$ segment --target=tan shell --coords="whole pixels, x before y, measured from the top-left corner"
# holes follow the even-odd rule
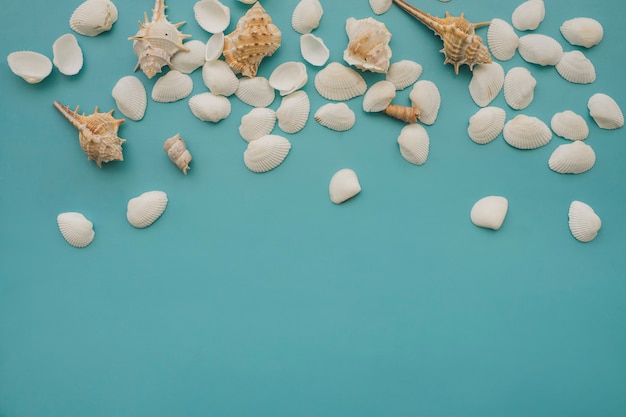
[[[392,53],[389,44],[391,38],[391,34],[384,24],[370,17],[365,19],[358,20],[350,16],[346,21],[346,32],[349,38],[349,42],[347,47],[344,51],[343,58],[348,64],[353,65],[360,70],[381,73],[386,73],[390,65],[390,60]]]
[[[177,133],[174,137],[169,138],[165,141],[163,149],[167,154],[172,162],[177,165],[182,172],[186,175],[189,168],[189,162],[193,159],[190,153],[187,149],[186,145],[184,141]]]

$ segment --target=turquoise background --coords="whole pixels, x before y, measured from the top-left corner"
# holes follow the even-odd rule
[[[560,175],[547,168],[548,156],[565,140],[556,136],[543,148],[525,152],[508,146],[501,137],[486,146],[472,143],[466,132],[469,117],[478,110],[467,91],[471,74],[465,66],[458,76],[443,61],[440,39],[396,7],[378,17],[392,32],[393,61],[410,58],[424,65],[421,79],[434,81],[441,91],[442,105],[436,124],[426,127],[432,141],[426,165],[412,166],[401,157],[396,141],[403,123],[361,110],[362,96],[347,102],[358,116],[355,128],[339,134],[314,122],[311,114],[325,102],[312,87],[317,68],[308,65],[311,118],[302,132],[287,135],[293,148],[281,167],[262,175],[247,170],[241,157],[246,147],[237,130],[241,117],[252,108],[233,97],[231,117],[216,124],[201,122],[192,115],[185,100],[164,105],[150,100],[144,120],[121,125],[125,159],[99,168],[79,149],[76,131],[52,107],[54,99],[89,112],[116,108],[110,92],[117,79],[132,73],[136,60],[129,40],[153,1],[116,1],[120,16],[112,31],[93,38],[76,35],[85,55],[85,68],[74,78],[54,72],[41,84],[29,85],[0,64],[2,139],[0,173],[0,417],[145,416],[326,416],[626,416],[626,162],[625,130],[603,131],[590,118],[585,104],[592,93],[605,92],[626,107],[624,30],[618,1],[552,0],[546,3],[546,18],[535,32],[554,36],[567,51],[573,49],[558,32],[563,20],[580,16],[595,17],[606,29],[603,43],[584,52],[597,68],[597,82],[578,86],[564,81],[553,68],[527,64],[517,55],[502,67],[528,67],[538,82],[533,103],[521,112],[508,108],[501,93],[493,103],[507,110],[507,120],[522,112],[548,122],[554,113],[568,108],[586,117],[597,162],[592,171],[579,175]],[[69,30],[68,18],[80,1],[4,1],[1,56],[16,50],[34,50],[52,57],[52,41]],[[316,34],[331,48],[331,61],[342,61],[346,18],[374,16],[367,1],[322,1],[325,13]],[[519,2],[488,0],[442,2],[425,0],[415,3],[434,15],[465,13],[472,22],[509,17]],[[284,35],[279,52],[262,63],[259,74],[266,77],[283,61],[300,60],[299,37],[289,23],[296,0],[262,2]],[[167,192],[170,202],[164,215],[148,229],[133,229],[125,218],[127,200],[155,188]],[[598,237],[586,245],[575,240],[568,231],[567,212],[572,199],[590,203],[604,223]],[[57,229],[56,216],[63,211],[80,211],[95,224],[96,239],[84,250],[68,246]],[[491,194],[507,196],[510,210],[500,231],[475,228],[468,216],[474,201]],[[329,202],[328,180],[340,168],[355,169],[364,190],[340,207]],[[168,16],[195,39],[209,39],[193,18],[193,1],[169,0]],[[164,140],[180,132],[194,157],[187,177],[162,152]],[[231,9],[230,32],[248,6],[233,0],[223,0]],[[195,71],[193,94],[208,91]],[[155,81],[138,72],[149,93]],[[399,93],[396,101],[408,103],[409,88]],[[369,86],[383,76],[364,73]]]

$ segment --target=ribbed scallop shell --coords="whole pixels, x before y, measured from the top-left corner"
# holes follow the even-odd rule
[[[474,102],[480,107],[484,107],[490,104],[500,92],[504,84],[505,75],[502,66],[496,62],[492,62],[491,64],[481,64],[476,66],[473,71],[471,80],[469,84],[469,92]]]
[[[564,21],[562,25],[561,24],[560,30],[565,39],[572,45],[583,46],[589,48],[600,43],[603,37],[603,27],[597,20],[586,17],[579,17]]]
[[[260,173],[269,171],[279,166],[287,156],[290,150],[291,144],[286,138],[278,135],[265,135],[258,139],[250,141],[244,155],[244,163],[249,170],[253,172]]]
[[[520,31],[535,30],[543,20],[545,16],[545,6],[543,0],[528,0],[516,7],[512,14],[512,22],[514,27]]]
[[[468,129],[467,128],[468,135],[473,142],[480,144],[486,144],[492,141],[499,136],[503,129],[506,116],[505,110],[501,108],[492,106],[488,106],[480,109],[475,114],[470,117]]]
[[[563,55],[563,51],[562,47],[554,38],[541,34],[531,34],[522,36],[519,40],[518,50],[523,59],[528,62],[544,66],[549,65],[556,65],[561,59]],[[533,1],[542,1],[540,0],[530,0]]]
[[[564,138],[572,140],[583,140],[587,138],[589,134],[589,129],[587,124],[583,117],[570,110],[565,110],[565,111],[557,113],[551,118],[551,130],[557,135]]]
[[[209,92],[197,94],[190,98],[188,104],[192,113],[199,119],[203,121],[213,122],[215,123],[228,117],[231,111],[231,104],[228,98],[221,96],[217,96]]]
[[[487,34],[487,40],[491,54],[497,59],[503,61],[508,61],[514,56],[519,44],[519,38],[510,24],[502,19],[494,18],[489,26]]]
[[[301,34],[309,33],[313,30],[318,27],[323,14],[323,8],[319,0],[301,0],[294,9],[291,21],[293,29],[297,32]]]
[[[210,36],[205,46],[205,61],[215,61],[219,59],[223,52],[224,44],[224,33],[220,32],[214,34]]]
[[[394,84],[397,90],[402,90],[414,84],[418,79],[422,73],[423,69],[419,63],[409,60],[402,60],[392,63],[391,63],[385,77],[386,80]]]
[[[381,80],[371,85],[364,95],[362,105],[364,112],[380,112],[386,109],[396,95],[396,88],[394,84],[385,80]]]
[[[353,69],[336,62],[331,62],[324,68],[317,73],[314,80],[314,85],[318,93],[323,97],[329,100],[344,101],[364,94],[367,88],[366,82],[362,76]]]
[[[229,65],[223,60],[206,61],[202,68],[202,78],[205,85],[210,91],[212,93],[216,95],[230,96],[236,92],[239,86],[239,80]]]
[[[503,128],[503,135],[506,142],[513,147],[520,149],[535,149],[545,145],[550,142],[552,135],[551,131],[547,125],[539,119],[535,117],[520,114],[508,121]]]
[[[356,119],[355,113],[352,111],[346,103],[340,102],[342,103],[328,103],[320,107],[314,114],[314,119],[320,124],[332,130],[339,131],[345,131],[350,129],[354,126]]]
[[[76,38],[73,34],[66,34],[61,36],[54,42],[52,47],[53,51],[53,63],[63,75],[75,75],[80,71],[83,65],[83,54]]]
[[[594,82],[596,78],[595,68],[591,61],[585,57],[583,53],[577,50],[565,52],[560,60],[555,67],[558,73],[566,80],[573,83],[582,84],[588,84]]]
[[[392,0],[369,0],[369,3],[372,10],[375,14],[380,15],[385,13],[390,9],[392,4]]]
[[[331,201],[335,204],[340,204],[352,198],[361,192],[361,187],[357,175],[353,170],[345,168],[338,171],[331,178],[329,185],[329,193]]]
[[[230,9],[217,0],[200,0],[194,4],[193,10],[196,22],[205,30],[210,33],[219,33],[224,31],[228,26],[230,22]]]
[[[590,97],[587,105],[591,116],[600,128],[607,129],[614,129],[621,128],[624,124],[624,117],[620,107],[612,97],[602,93],[597,93]]]
[[[290,61],[278,65],[271,74],[268,80],[271,87],[279,91],[280,95],[285,96],[303,87],[308,80],[308,77],[306,67],[302,62]]]
[[[202,42],[198,40],[193,40],[184,43],[183,45],[189,50],[185,51],[180,51],[173,55],[170,66],[172,70],[176,70],[182,73],[189,74],[202,67],[205,62],[206,50],[206,45]]]
[[[504,94],[505,100],[510,107],[516,110],[524,109],[531,103],[534,97],[534,90],[536,86],[536,80],[532,75],[529,70],[523,67],[514,67],[507,72],[504,83]]]
[[[168,199],[167,194],[162,191],[149,191],[129,200],[127,206],[127,220],[133,227],[140,228],[146,228],[155,222],[163,213],[167,207]]]
[[[275,100],[275,90],[270,85],[268,79],[261,77],[244,77],[239,80],[239,85],[235,93],[236,97],[240,99],[243,102],[254,107],[267,107]]]
[[[276,114],[273,109],[260,107],[262,108],[255,108],[243,116],[242,116],[239,128],[239,133],[245,141],[249,142],[270,134],[274,127],[276,122]]]
[[[298,132],[303,129],[307,122],[310,111],[310,102],[307,93],[301,89],[283,97],[280,105],[276,111],[276,116],[279,128],[284,132],[292,134]]]
[[[16,52],[11,52],[7,57],[7,62],[12,72],[20,77],[30,84],[35,84],[40,82],[44,79],[51,73],[53,65],[51,60],[46,55],[31,51],[18,51]]]
[[[313,66],[321,66],[325,65],[329,58],[330,52],[322,39],[312,34],[303,34],[300,38],[300,49],[302,57]]]
[[[597,236],[602,224],[600,217],[595,212],[592,207],[587,204],[580,201],[573,201],[570,205],[568,213],[568,226],[573,236],[579,241],[584,243],[592,241]]]
[[[80,34],[86,36],[96,36],[105,31],[109,31],[117,20],[118,16],[118,12],[116,6],[109,0],[87,0],[81,4],[75,9],[70,18],[69,23],[71,29]]]
[[[57,223],[60,231],[65,240],[71,245],[75,247],[82,248],[88,246],[93,240],[95,236],[92,222],[87,219],[83,214],[76,212],[66,212],[58,215],[57,218]]]
[[[426,162],[429,152],[429,146],[430,142],[428,133],[424,127],[418,124],[407,124],[401,131],[397,139],[401,156],[407,161],[416,165],[421,165]]]
[[[343,58],[347,63],[363,71],[368,71],[380,73],[386,73],[388,70],[392,53],[389,44],[392,35],[383,23],[376,20],[370,17],[365,19],[358,20],[350,16],[346,21],[345,29],[349,39],[347,47],[344,51]]]
[[[151,95],[152,99],[157,102],[168,103],[180,100],[190,95],[193,88],[193,82],[190,76],[175,70],[171,70],[166,74],[158,79],[154,84]]]
[[[579,174],[588,171],[594,166],[596,159],[595,153],[591,147],[582,141],[573,141],[559,146],[554,150],[549,159],[548,164],[553,171],[564,174]]]
[[[135,76],[129,75],[131,76],[125,76],[118,80],[112,90],[112,97],[114,98],[117,107],[123,115],[132,120],[137,121],[141,120],[144,116],[147,105],[147,94],[144,86],[140,79]]]
[[[420,80],[415,83],[409,95],[413,107],[420,109],[420,113],[418,118],[423,124],[432,125],[436,120],[441,103],[441,97],[437,86],[432,81],[426,80]]]
[[[508,209],[508,200],[502,196],[488,196],[482,198],[475,203],[472,208],[470,213],[470,217],[473,224],[479,227],[496,230],[500,229],[506,216]]]

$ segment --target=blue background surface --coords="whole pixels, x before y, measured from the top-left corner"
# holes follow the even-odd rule
[[[248,171],[241,160],[246,145],[237,132],[241,116],[251,109],[233,96],[231,117],[216,124],[201,122],[190,113],[186,99],[169,105],[150,101],[143,121],[123,123],[124,160],[99,168],[81,152],[75,131],[52,107],[54,99],[89,112],[116,108],[110,92],[117,79],[132,73],[136,60],[129,38],[154,3],[147,1],[116,1],[120,16],[112,31],[93,38],[76,35],[86,57],[83,71],[71,78],[54,71],[42,84],[29,85],[0,64],[2,139],[0,172],[0,417],[81,416],[304,416],[626,416],[626,215],[626,142],[623,130],[601,131],[588,115],[586,100],[597,91],[609,94],[624,108],[624,31],[618,1],[553,0],[546,3],[546,18],[535,32],[554,36],[567,51],[573,49],[558,32],[562,21],[579,16],[595,17],[605,26],[603,43],[583,52],[595,63],[598,79],[591,85],[570,85],[552,68],[527,64],[517,55],[502,67],[527,66],[538,82],[533,103],[523,111],[512,111],[501,93],[493,103],[507,110],[507,120],[522,112],[549,122],[553,114],[568,108],[584,116],[591,130],[587,143],[597,152],[596,166],[587,173],[571,176],[554,173],[546,165],[551,152],[566,140],[555,136],[547,146],[527,152],[509,147],[501,137],[484,147],[472,143],[466,132],[469,117],[478,110],[467,91],[471,74],[465,66],[458,76],[442,60],[440,39],[396,7],[378,18],[392,31],[393,61],[410,58],[424,65],[421,78],[437,83],[443,102],[436,124],[426,127],[431,139],[430,157],[424,166],[413,166],[400,157],[396,139],[403,124],[382,115],[363,113],[360,97],[347,102],[357,115],[356,127],[343,133],[328,130],[310,119],[303,131],[289,136],[292,151],[280,167],[262,175]],[[80,1],[54,1],[4,2],[0,49],[2,57],[16,50],[35,50],[51,57],[52,41],[69,30],[68,18]],[[341,61],[346,42],[345,19],[374,16],[367,1],[321,1],[326,12],[314,34],[323,38],[331,50],[331,61]],[[282,62],[300,59],[298,34],[291,29],[290,18],[297,1],[265,0],[263,4],[284,35],[279,52],[262,62],[259,74],[266,77]],[[509,17],[519,2],[487,0],[441,2],[424,0],[416,4],[434,15],[465,13],[472,22]],[[124,218],[128,199],[153,189],[167,191],[170,202],[164,215],[148,229],[133,229]],[[586,245],[574,240],[567,227],[567,210],[572,199],[590,203],[604,222],[598,238]],[[502,228],[496,232],[473,226],[468,215],[475,200],[493,194],[508,197],[510,209]],[[96,238],[85,250],[69,246],[58,231],[55,217],[63,211],[80,211],[95,224]],[[362,194],[338,207],[329,201],[328,180],[340,168],[353,168],[361,180]],[[194,156],[188,176],[183,176],[162,151],[163,140],[180,132]],[[187,21],[183,31],[204,42],[210,36],[193,20],[193,1],[168,0],[170,21]],[[307,64],[312,113],[326,101],[316,93],[312,81],[318,69]],[[232,0],[224,0],[231,9],[229,33],[248,6]],[[195,71],[193,94],[208,91]],[[399,93],[396,101],[408,103],[409,88]],[[364,73],[369,86],[383,76]],[[138,74],[150,92],[155,81]]]

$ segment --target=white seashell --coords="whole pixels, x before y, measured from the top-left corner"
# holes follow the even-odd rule
[[[319,0],[301,0],[294,9],[291,22],[294,30],[301,34],[309,33],[314,29],[318,27],[323,14],[323,8]]]
[[[495,18],[491,20],[487,34],[487,41],[492,55],[497,59],[503,61],[508,61],[514,56],[519,44],[519,38],[510,24],[502,19]]]
[[[506,216],[508,209],[508,201],[505,197],[499,196],[488,196],[482,198],[475,203],[472,208],[470,213],[470,217],[473,224],[479,227],[496,230],[500,229]]]
[[[515,28],[521,31],[532,30],[536,29],[543,20],[545,16],[545,6],[543,0],[528,0],[517,6],[512,15],[512,23]]]
[[[256,3],[259,0],[239,0],[241,3],[246,4],[250,4],[248,5]]]
[[[573,236],[579,241],[584,243],[592,241],[597,236],[602,224],[601,219],[589,205],[580,201],[573,201],[570,205],[568,213],[568,226]]]
[[[366,82],[362,76],[353,69],[345,66],[337,62],[331,62],[324,68],[317,73],[314,81],[314,85],[318,93],[323,97],[329,100],[344,101],[364,94],[367,88]]]
[[[302,90],[298,90],[282,98],[280,106],[276,111],[276,116],[279,128],[286,133],[296,133],[303,129],[307,122],[310,111],[310,102],[307,93]]]
[[[586,17],[579,17],[564,21],[562,25],[561,24],[560,30],[565,39],[572,45],[583,46],[589,48],[600,43],[603,37],[603,27],[597,20]]]
[[[250,141],[244,154],[244,163],[249,170],[258,173],[267,172],[279,166],[284,160],[288,154],[291,146],[290,142],[284,137],[277,135],[265,135],[258,139]]]
[[[314,119],[320,124],[332,130],[339,131],[345,131],[350,129],[354,126],[356,119],[355,113],[352,111],[346,103],[340,102],[342,103],[328,103],[320,107],[314,114]]]
[[[520,114],[508,121],[503,128],[503,135],[506,142],[513,147],[520,149],[536,149],[549,143],[552,137],[552,133],[546,124],[539,119],[535,117]]]
[[[267,107],[275,100],[275,90],[270,85],[268,79],[258,76],[253,77],[244,77],[239,80],[239,85],[234,94],[243,102],[254,107]]]
[[[53,51],[53,63],[63,75],[75,75],[80,71],[83,65],[83,54],[76,38],[73,34],[65,34],[60,37],[54,42],[52,47]]]
[[[494,140],[502,131],[505,123],[506,113],[504,109],[492,106],[488,106],[480,109],[469,119],[469,125],[467,131],[471,140],[479,144],[486,144]]]
[[[425,163],[429,153],[429,137],[425,128],[418,124],[409,124],[403,127],[397,140],[402,157],[409,162],[416,165],[421,165]]]
[[[80,34],[86,36],[96,36],[105,31],[109,31],[117,20],[118,16],[118,12],[116,6],[109,0],[87,0],[78,6],[70,17],[69,24],[71,29]]]
[[[203,29],[210,33],[219,33],[224,31],[228,26],[230,22],[230,9],[217,0],[200,0],[194,4],[193,8],[196,21]]]
[[[241,122],[239,128],[239,132],[243,139],[249,142],[270,134],[274,127],[276,122],[276,114],[274,110],[269,108],[260,107],[253,109],[241,118]]]
[[[75,247],[82,248],[88,246],[93,240],[95,236],[92,222],[87,219],[83,214],[76,212],[66,212],[58,215],[57,218],[57,223],[60,231],[65,240],[71,245]]]
[[[474,102],[480,107],[484,107],[490,104],[500,92],[503,86],[505,77],[504,70],[501,65],[496,62],[492,62],[491,64],[480,64],[475,66],[473,71],[471,80],[469,84],[469,88],[470,94]]]
[[[215,123],[228,117],[231,111],[231,103],[227,97],[215,95],[209,92],[197,94],[191,97],[188,104],[192,112],[198,119]]]
[[[548,162],[549,168],[556,172],[564,174],[579,174],[588,171],[594,166],[596,159],[595,153],[591,147],[582,141],[575,141],[558,146],[551,155]]]
[[[395,62],[390,65],[385,77],[386,80],[394,84],[397,90],[402,90],[415,83],[422,73],[423,69],[419,63],[409,60],[400,60],[402,61]]]
[[[536,86],[536,80],[532,75],[529,70],[523,67],[514,67],[507,72],[504,83],[504,94],[505,100],[510,107],[516,110],[524,109],[531,103],[534,97],[534,90]]]
[[[343,54],[343,59],[350,65],[354,66],[362,71],[368,71],[380,73],[386,73],[389,67],[392,54],[389,44],[392,35],[383,23],[376,20],[370,17],[358,20],[350,16],[346,21],[345,29],[349,38],[349,42]]]
[[[370,7],[371,7],[373,12],[378,15],[384,14],[385,13],[390,9],[392,4],[392,0],[369,0]]]
[[[308,80],[308,77],[306,67],[302,62],[288,61],[276,67],[269,77],[269,82],[270,86],[279,91],[280,95],[285,96],[299,89],[305,85]]]
[[[362,107],[365,112],[380,112],[386,109],[396,95],[396,88],[394,84],[384,79],[373,84],[366,92],[363,99]]]
[[[224,46],[224,38],[225,36],[223,32],[219,32],[214,34],[210,36],[206,44],[205,55],[205,61],[215,61],[219,59],[223,52]]]
[[[28,51],[18,51],[10,53],[7,57],[8,64],[12,72],[22,78],[27,82],[31,84],[35,84],[40,82],[50,74],[52,70],[52,61],[44,55],[36,52]]]
[[[151,95],[152,99],[157,102],[168,103],[178,101],[190,95],[193,88],[193,82],[190,76],[175,70],[171,70],[166,74],[158,79],[154,84]]]
[[[325,65],[330,55],[330,51],[322,39],[309,33],[301,35],[300,40],[300,48],[302,57],[313,66],[321,66]]]
[[[523,59],[528,62],[544,66],[549,65],[555,65],[561,60],[563,53],[562,47],[554,38],[541,34],[530,34],[522,36],[519,40],[518,50]],[[542,1],[540,0],[530,0],[533,1]]]
[[[590,97],[587,105],[591,116],[600,128],[607,129],[614,129],[621,128],[624,124],[624,116],[619,106],[614,99],[607,95],[602,93],[597,93]]]
[[[588,84],[594,82],[596,78],[595,68],[591,61],[585,57],[583,53],[577,50],[565,52],[560,60],[555,67],[558,73],[566,80],[573,83],[582,84]]]
[[[415,83],[409,95],[413,107],[420,109],[420,113],[418,117],[421,122],[428,125],[432,125],[436,120],[441,103],[441,97],[438,88],[432,81],[424,80],[420,80]]]
[[[162,191],[149,191],[129,200],[127,206],[127,219],[130,224],[137,228],[146,228],[152,224],[162,215],[166,208],[168,202],[168,198],[166,193]]]
[[[557,113],[551,118],[551,128],[555,134],[561,137],[572,140],[583,140],[587,138],[589,134],[589,129],[587,124],[583,117],[570,110],[565,110],[565,111]]]
[[[183,44],[189,51],[180,51],[174,54],[171,60],[170,68],[178,71],[182,73],[189,74],[202,67],[205,62],[206,46],[204,43],[198,40],[192,40]]]
[[[206,61],[202,69],[202,78],[205,85],[214,95],[222,95],[228,97],[235,93],[239,85],[239,80],[229,65],[223,60]]]
[[[331,178],[329,185],[329,192],[331,201],[335,204],[340,204],[352,198],[361,192],[361,187],[357,175],[353,170],[345,168],[338,171]]]
[[[116,103],[117,107],[123,115],[132,120],[137,121],[141,120],[144,116],[147,105],[147,94],[144,86],[140,79],[135,76],[130,75],[121,78],[115,85],[112,91],[112,95]]]

